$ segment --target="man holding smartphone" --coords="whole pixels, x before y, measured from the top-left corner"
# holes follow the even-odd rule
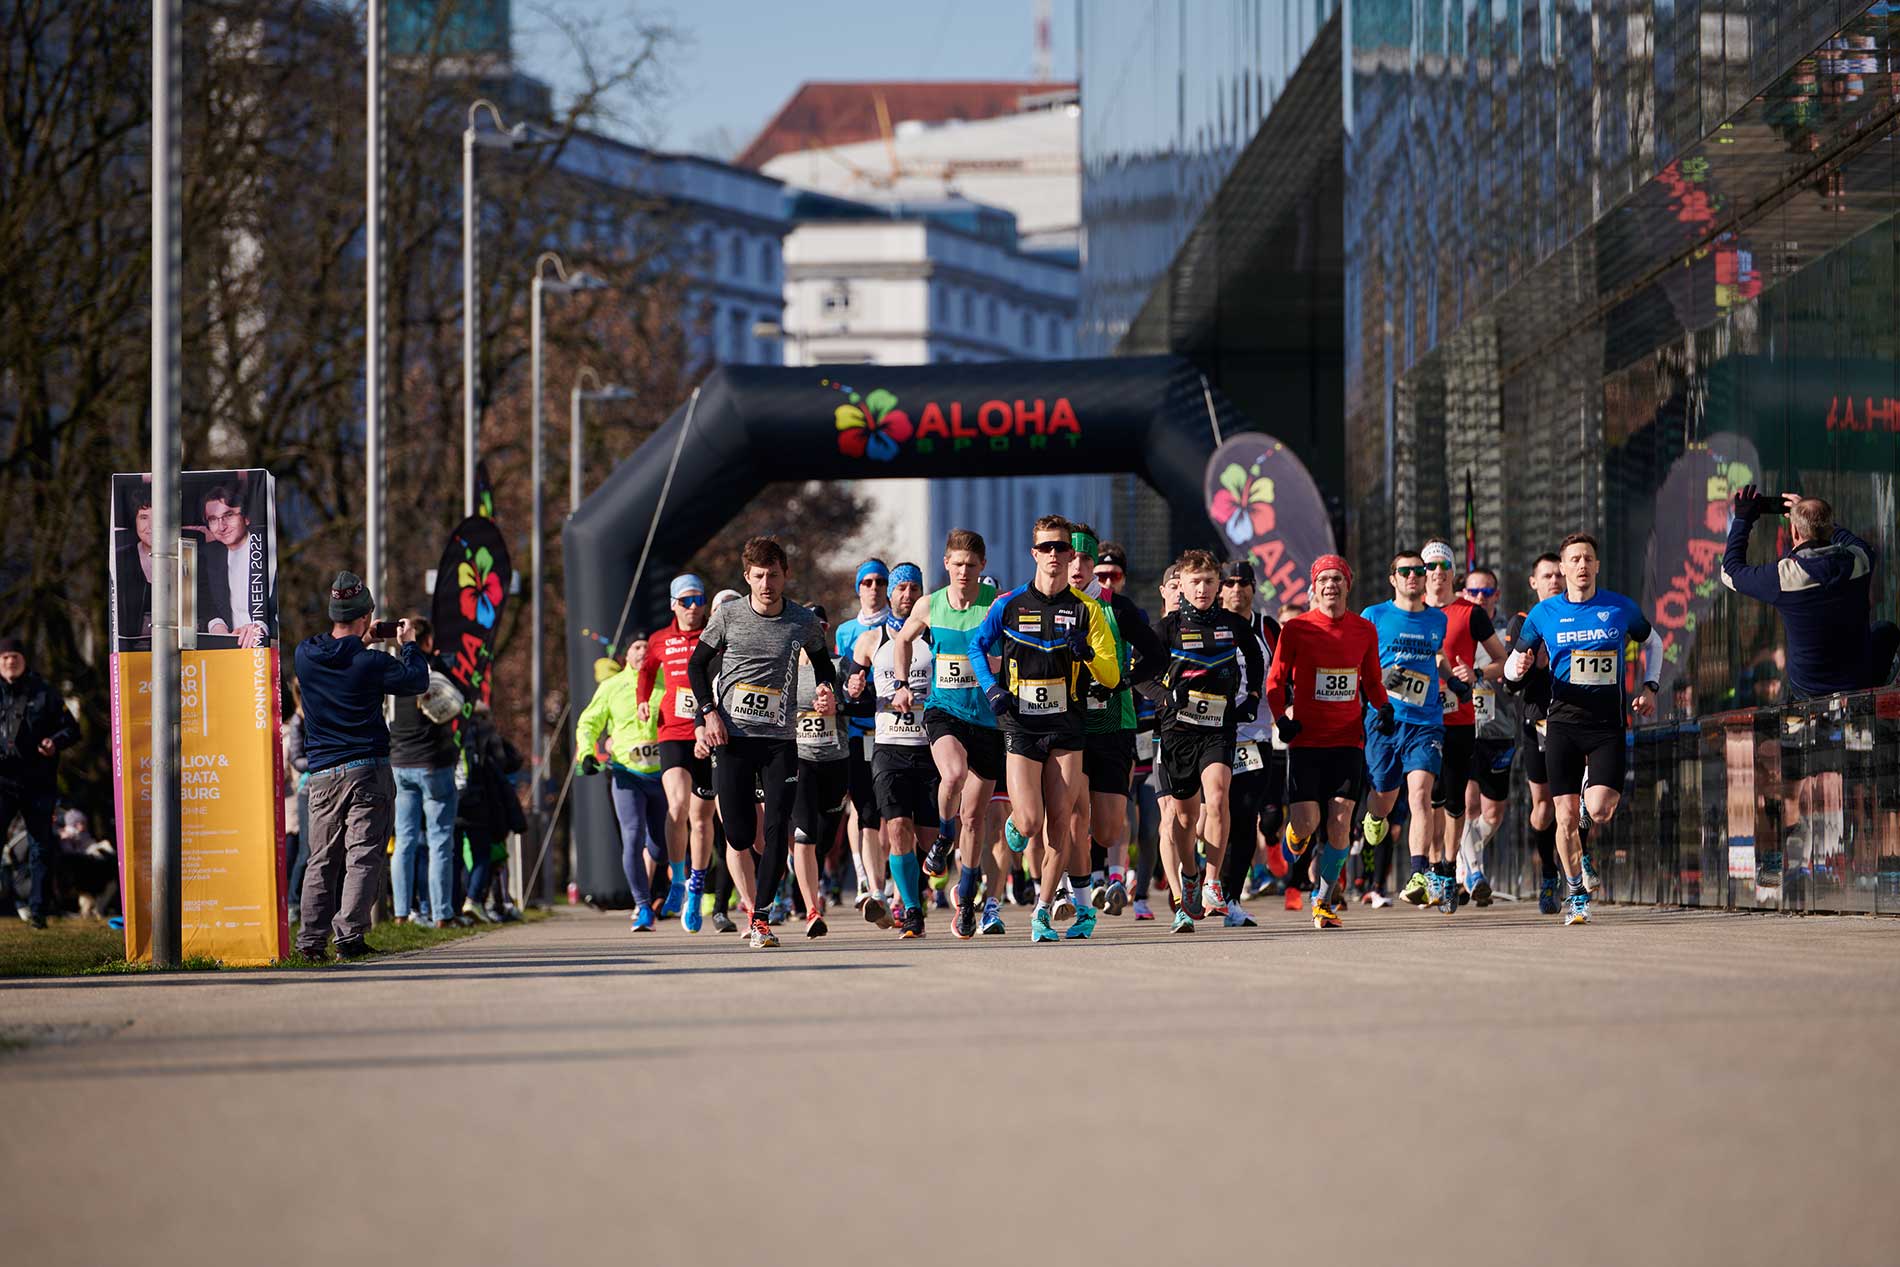
[[[327,593],[332,630],[307,639],[296,648],[295,663],[304,705],[304,752],[308,768],[309,821],[304,825],[309,841],[297,949],[307,959],[323,961],[334,930],[338,957],[351,960],[371,953],[364,939],[379,892],[382,854],[392,834],[395,788],[390,762],[390,738],[383,714],[383,696],[417,696],[429,687],[429,668],[409,621],[374,623],[374,601],[365,583],[352,572],[338,572]],[[371,649],[366,643],[393,638],[400,644],[397,656]]]

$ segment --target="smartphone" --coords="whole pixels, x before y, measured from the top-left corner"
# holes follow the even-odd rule
[[[369,641],[387,641],[395,639],[398,633],[399,621],[380,621],[372,624],[369,635]]]
[[[1753,501],[1753,510],[1756,515],[1767,515],[1772,516],[1784,513],[1784,499],[1780,495],[1757,494]]]

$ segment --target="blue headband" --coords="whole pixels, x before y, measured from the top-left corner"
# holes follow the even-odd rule
[[[889,568],[880,560],[874,558],[867,560],[859,566],[856,573],[855,584],[862,585],[866,579],[873,577],[888,580],[890,575]]]
[[[890,582],[893,587],[897,585],[907,583],[916,584],[921,588],[923,580],[923,574],[917,565],[909,563],[901,563],[890,572]]]

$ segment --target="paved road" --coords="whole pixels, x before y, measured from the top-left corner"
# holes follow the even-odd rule
[[[1322,934],[1276,910],[1263,930],[1179,937],[1114,919],[1094,944],[1032,947],[1021,934],[957,944],[938,920],[926,942],[902,944],[861,924],[769,954],[673,929],[633,939],[619,917],[576,913],[428,952],[325,971],[0,983],[0,1031],[39,1035],[26,1050],[0,1057],[0,1242],[10,1263],[660,1262],[948,1262],[1885,1263],[1900,1261],[1894,1186],[1900,1171],[1900,922],[1607,910],[1585,931],[1505,906],[1454,916],[1357,908],[1344,931]]]

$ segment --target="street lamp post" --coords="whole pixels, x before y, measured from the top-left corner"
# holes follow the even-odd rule
[[[545,293],[565,294],[583,290],[604,289],[605,283],[585,272],[569,273],[558,254],[544,251],[535,262],[531,287],[531,464],[532,513],[531,532],[531,576],[533,587],[531,601],[531,742],[532,762],[531,789],[536,835],[545,835],[541,812],[545,768],[544,714],[543,565],[544,530],[543,513],[543,297]],[[551,882],[551,873],[543,871],[544,890]],[[555,275],[550,279],[544,270],[551,264]]]
[[[463,320],[464,402],[464,517],[475,514],[477,449],[477,358],[479,315],[477,306],[475,152],[480,145],[509,151],[542,143],[530,137],[525,123],[505,126],[497,106],[487,99],[478,99],[469,106],[467,125],[462,137],[463,161],[463,273],[464,295]],[[476,126],[478,112],[486,109],[494,123],[494,131],[482,132]]]
[[[157,0],[153,15],[151,170],[152,209],[151,368],[151,498],[153,526],[152,643],[150,694],[151,752],[150,786],[151,954],[156,967],[176,967],[182,956],[182,880],[180,752],[181,671],[179,617],[179,471],[182,456],[179,429],[181,211],[179,145],[180,0]]]
[[[623,401],[636,399],[636,392],[616,385],[602,385],[596,373],[589,367],[583,366],[577,375],[575,383],[571,390],[570,413],[569,495],[568,515],[573,515],[577,510],[583,494],[583,403],[587,401]],[[590,378],[594,382],[595,390],[585,391],[582,384]]]
[[[382,188],[384,135],[382,116],[384,45],[383,2],[370,0],[367,6],[366,166],[365,461],[365,580],[380,609],[386,589],[383,583],[383,487],[382,406],[384,402],[382,259],[383,197]]]

